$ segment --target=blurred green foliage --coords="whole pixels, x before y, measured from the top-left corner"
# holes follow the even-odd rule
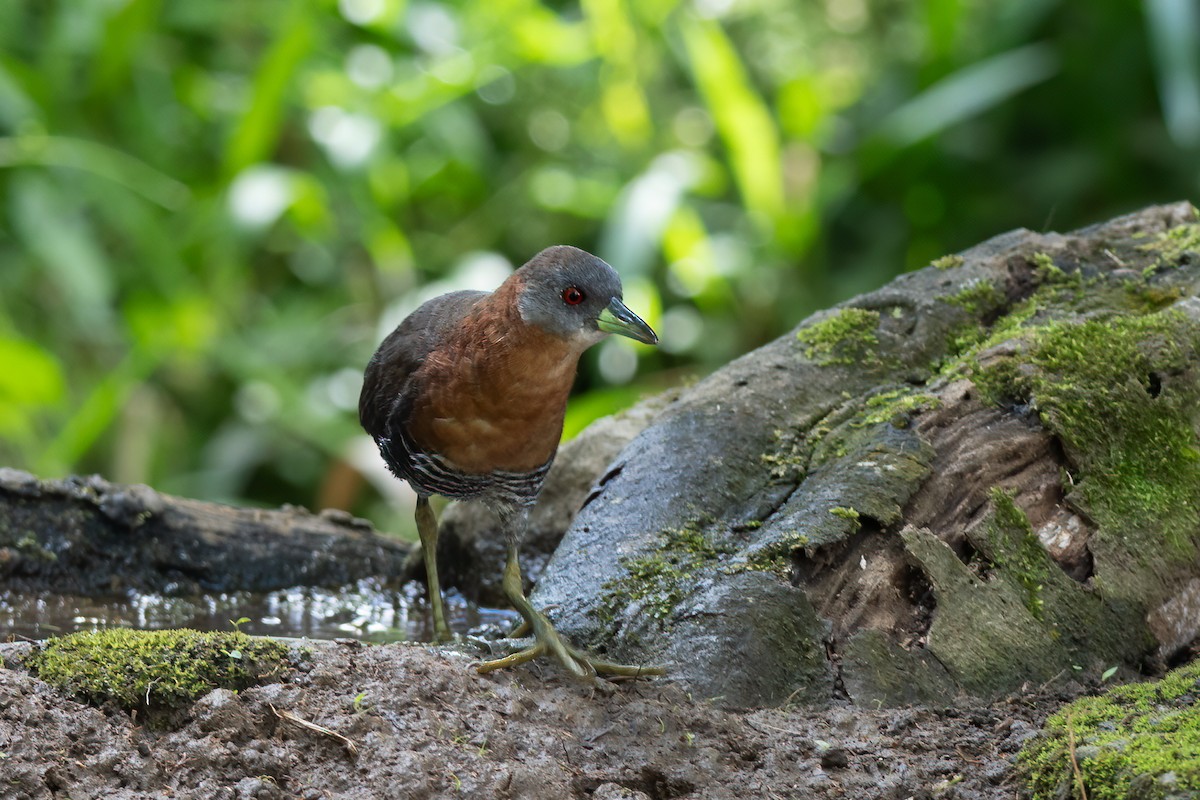
[[[567,432],[685,373],[702,373],[790,328],[809,312],[1013,226],[1066,229],[1144,205],[1192,196],[1200,173],[1200,25],[1188,0],[1121,2],[894,0],[639,0],[406,2],[402,0],[70,0],[6,0],[0,4],[0,462],[49,476],[87,470],[196,497],[267,503],[352,502],[337,464],[366,460],[355,414],[361,368],[383,334],[422,299],[453,287],[489,287],[543,246],[562,242],[592,249],[623,272],[629,303],[661,331],[661,349],[609,341],[587,356]],[[366,492],[353,507],[381,519],[378,495]]]

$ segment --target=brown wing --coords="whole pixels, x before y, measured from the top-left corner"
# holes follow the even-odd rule
[[[423,304],[403,321],[381,344],[366,367],[359,405],[360,424],[377,442],[390,436],[391,426],[404,422],[411,404],[411,378],[429,354],[463,318],[471,307],[487,296],[488,292],[458,291],[436,297]]]

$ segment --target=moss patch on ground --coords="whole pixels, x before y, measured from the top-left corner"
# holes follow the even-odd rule
[[[805,356],[822,365],[849,365],[865,361],[872,362],[878,359],[874,352],[878,343],[877,332],[880,316],[878,311],[846,306],[832,315],[797,332],[796,337],[805,346]]]
[[[1102,695],[1075,701],[1047,719],[1043,734],[1025,747],[1019,756],[1035,800],[1055,798],[1082,798],[1084,790],[1089,800],[1157,799],[1172,796],[1190,796],[1200,788],[1200,665],[1196,661],[1154,682],[1116,687]]]
[[[184,706],[216,688],[239,690],[280,675],[290,666],[288,646],[272,640],[252,637],[240,632],[202,632],[191,630],[146,631],[118,628],[95,632],[83,632],[49,640],[25,659],[25,666],[45,682],[77,698],[96,705],[113,705],[125,709],[171,709]]]
[[[1167,541],[1183,549],[1200,527],[1200,451],[1192,421],[1200,405],[1193,379],[1185,379],[1200,349],[1200,324],[1179,312],[1171,310],[1143,316],[1123,316],[1080,322],[1054,321],[1031,329],[1022,340],[1022,353],[979,371],[974,378],[984,395],[996,402],[1032,403],[1045,426],[1059,437],[1082,475],[1077,491],[1102,528],[1110,533],[1155,527]]]

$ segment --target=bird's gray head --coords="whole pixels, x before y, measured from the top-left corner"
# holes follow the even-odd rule
[[[582,250],[569,246],[554,246],[541,251],[516,273],[523,283],[518,299],[518,309],[523,320],[559,337],[577,342],[582,347],[590,346],[610,332],[623,335],[648,344],[657,344],[657,336],[648,325],[624,305],[620,278],[614,269],[602,260]]]

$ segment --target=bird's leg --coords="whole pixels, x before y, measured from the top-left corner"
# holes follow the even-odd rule
[[[617,664],[594,657],[575,648],[562,639],[547,617],[536,609],[525,595],[519,565],[519,537],[510,535],[508,539],[508,554],[502,584],[506,596],[525,621],[521,628],[529,627],[536,642],[530,647],[501,658],[477,664],[477,672],[484,673],[525,663],[544,654],[552,654],[568,672],[580,679],[588,679],[598,674],[634,677],[666,674],[663,667]],[[510,525],[510,520],[504,520],[506,528]]]
[[[433,621],[435,642],[451,641],[453,637],[447,622],[437,569],[437,553],[438,525],[427,495],[418,495],[415,513],[415,519],[422,547],[422,554],[427,574],[427,588]]]
[[[502,588],[514,608],[520,613],[535,637],[535,644],[529,648],[502,658],[480,664],[477,669],[482,673],[523,663],[548,652],[552,653],[568,671],[580,679],[591,677],[595,672],[587,664],[578,662],[544,615],[537,611],[525,596],[519,565],[519,547],[517,541],[509,541],[508,556],[502,582]]]

